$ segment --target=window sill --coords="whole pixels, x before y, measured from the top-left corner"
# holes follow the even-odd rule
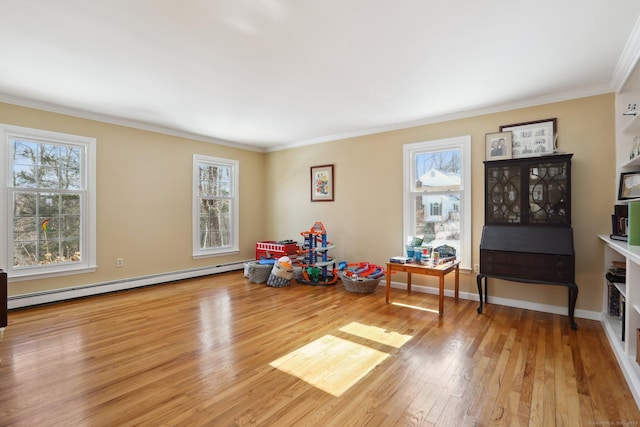
[[[226,249],[224,250],[217,251],[213,252],[201,253],[196,253],[192,254],[192,258],[194,259],[198,259],[209,258],[228,255],[235,255],[239,254],[239,250],[237,249]]]
[[[97,270],[97,266],[86,266],[72,269],[68,269],[56,271],[36,272],[31,271],[31,272],[22,271],[17,273],[15,272],[9,273],[8,279],[13,282],[41,279],[79,274],[93,273]]]

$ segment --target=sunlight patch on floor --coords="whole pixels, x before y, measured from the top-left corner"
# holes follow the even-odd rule
[[[401,334],[381,328],[369,325],[365,325],[357,322],[353,322],[339,329],[340,331],[373,341],[397,348],[401,347],[412,338],[412,336]]]
[[[326,335],[270,363],[271,366],[296,377],[334,396],[339,397],[374,368],[388,357],[388,354],[363,345],[330,335]]]
[[[439,314],[438,310],[435,310],[417,306],[400,303],[395,302],[391,302],[392,305],[400,306],[402,307],[414,309]]]

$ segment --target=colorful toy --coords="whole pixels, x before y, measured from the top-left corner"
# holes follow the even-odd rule
[[[340,263],[340,267],[339,271],[344,275],[348,277],[356,277],[372,279],[377,279],[385,274],[385,268],[381,266],[374,264],[366,262],[362,262],[358,263],[351,263],[353,264]]]
[[[327,239],[326,230],[322,222],[317,221],[309,231],[304,231],[300,233],[304,238],[303,248],[298,253],[298,260],[299,264],[302,268],[302,277],[296,280],[302,283],[313,285],[328,285],[335,284],[338,278],[335,262],[328,254],[329,250],[335,248]]]
[[[276,261],[272,269],[267,282],[267,286],[277,287],[281,287],[288,286],[293,276],[294,271],[291,263],[291,259],[287,256],[283,256]]]

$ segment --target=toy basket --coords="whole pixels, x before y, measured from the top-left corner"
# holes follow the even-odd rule
[[[337,272],[344,285],[345,289],[350,292],[366,294],[375,292],[375,291],[381,280],[385,278],[384,276],[378,277],[373,279],[364,277],[358,277],[348,276],[342,272]]]
[[[287,279],[285,278],[279,277],[272,273],[272,274],[269,275],[267,282],[267,286],[279,288],[283,287],[288,286],[290,285],[291,279]]]
[[[251,261],[247,263],[248,265],[248,273],[249,281],[253,283],[265,283],[268,279],[272,269],[274,265],[266,264],[260,264],[256,261]]]

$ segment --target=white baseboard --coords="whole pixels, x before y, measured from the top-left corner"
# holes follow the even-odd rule
[[[52,290],[43,292],[9,296],[8,301],[8,309],[19,308],[83,297],[157,284],[231,271],[243,269],[245,261],[194,269],[120,280]],[[526,309],[554,314],[567,315],[567,307],[556,306],[489,296],[489,304],[494,304]],[[585,310],[576,309],[574,314],[576,318],[581,318],[600,321],[602,313]],[[420,285],[413,284],[412,290],[419,292],[437,295],[439,289]],[[469,300],[479,301],[478,293],[460,292],[458,297]],[[393,288],[406,290],[407,285],[403,283],[391,282]],[[445,289],[445,296],[454,298],[454,290]],[[384,280],[379,286],[385,286]]]
[[[564,315],[568,315],[568,310],[567,306],[557,306],[504,298],[488,296],[488,305],[494,304],[537,311],[554,314]],[[602,313],[588,310],[575,309],[573,317],[600,321]],[[411,290],[431,294],[438,295],[438,288],[429,287],[421,285],[412,284]],[[479,301],[479,296],[477,292],[459,292],[459,298],[468,300]],[[394,288],[406,290],[408,285],[402,283],[392,282],[390,287]],[[450,297],[454,297],[454,290],[445,289],[445,296]],[[381,286],[385,286],[385,282],[381,282]]]
[[[245,261],[237,262],[195,269],[164,273],[140,277],[123,279],[107,282],[90,284],[74,287],[57,289],[34,293],[10,296],[8,298],[8,309],[19,308],[83,297],[102,294],[117,291],[181,280],[225,272],[239,270],[243,269]]]

